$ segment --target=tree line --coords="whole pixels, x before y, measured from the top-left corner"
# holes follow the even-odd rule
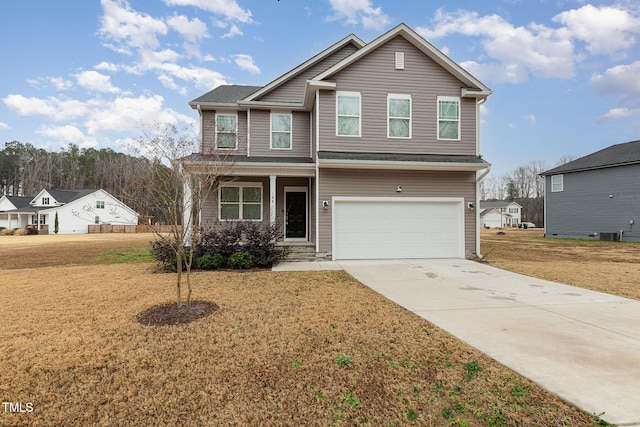
[[[102,188],[135,210],[143,217],[148,216],[155,222],[165,222],[164,213],[159,209],[155,193],[152,189],[153,183],[153,170],[157,170],[157,160],[133,156],[106,148],[97,150],[93,148],[80,148],[76,145],[72,144],[58,152],[51,152],[28,143],[13,141],[5,143],[0,153],[0,195],[21,196],[34,196],[43,189],[59,189],[70,190]]]

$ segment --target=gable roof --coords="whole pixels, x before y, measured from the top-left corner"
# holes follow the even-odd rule
[[[379,37],[345,59],[314,78],[312,81],[318,81],[326,79],[339,72],[397,36],[401,36],[442,67],[469,87],[462,89],[462,97],[468,97],[485,98],[490,95],[492,91],[467,71],[465,70],[404,23],[402,23],[386,33]]]
[[[605,168],[621,166],[640,163],[640,140],[617,144],[611,146],[591,154],[572,161],[565,164],[541,173],[540,175],[543,176]]]
[[[18,209],[29,206],[29,202],[33,199],[31,197],[15,196],[5,196],[5,198],[11,202],[15,207],[17,209]]]
[[[40,195],[46,192],[57,202],[61,204],[65,204],[100,190],[93,189],[71,190],[64,190],[46,189],[42,189],[36,196],[32,198],[30,204],[35,204]]]
[[[505,208],[510,206],[511,205],[515,205],[521,208],[522,208],[522,206],[516,202],[513,202],[498,200],[494,201],[481,201],[480,203],[480,207],[483,208]]]

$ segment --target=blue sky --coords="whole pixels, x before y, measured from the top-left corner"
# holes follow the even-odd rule
[[[531,161],[544,161],[550,168],[563,156],[582,156],[616,143],[640,139],[640,3],[634,1],[520,0],[471,1],[378,0],[59,0],[5,1],[0,8],[0,143],[16,140],[54,151],[73,143],[83,147],[119,149],[141,133],[144,126],[158,121],[180,125],[197,123],[197,114],[186,103],[220,84],[264,85],[352,32],[367,43],[401,22],[406,23],[495,91],[482,109],[481,152],[493,166],[493,175],[500,175]]]

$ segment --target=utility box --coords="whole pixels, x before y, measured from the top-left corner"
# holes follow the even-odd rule
[[[619,241],[619,236],[618,232],[600,232],[599,234],[601,242],[602,241],[608,241],[615,242]]]

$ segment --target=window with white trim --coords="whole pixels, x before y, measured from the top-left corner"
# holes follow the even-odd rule
[[[292,149],[292,114],[282,113],[271,113],[271,149]]]
[[[456,97],[437,97],[438,109],[438,132],[437,136],[439,140],[460,140],[460,99]]]
[[[48,205],[50,204],[50,200],[49,197],[43,197],[42,200],[42,205]]]
[[[105,207],[105,202],[103,201],[96,201],[96,208],[99,209],[104,209]]]
[[[563,175],[554,175],[552,176],[551,177],[551,191],[554,192],[562,192],[563,190]]]
[[[216,148],[221,149],[237,149],[237,129],[238,117],[234,114],[216,114],[215,118],[216,130]]]
[[[411,138],[412,134],[411,118],[412,116],[412,99],[410,95],[406,95],[388,94],[388,138],[402,138],[407,139]]]
[[[219,188],[219,216],[220,220],[249,220],[262,221],[262,185],[258,183],[233,183],[235,184],[224,185]]]
[[[359,137],[361,134],[361,96],[359,92],[337,92],[336,97],[336,111],[337,115],[336,124],[336,136],[348,136]]]

